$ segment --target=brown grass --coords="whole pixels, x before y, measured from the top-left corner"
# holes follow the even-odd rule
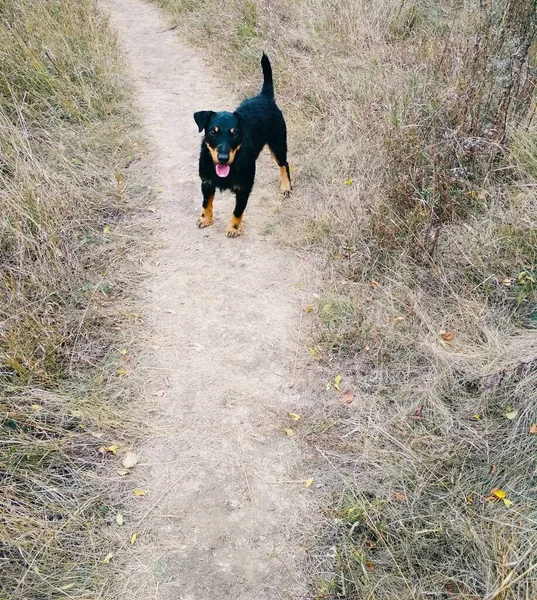
[[[127,323],[135,321],[127,294],[135,277],[136,250],[141,229],[129,219],[140,193],[127,170],[141,151],[115,41],[94,0],[6,0],[0,5],[0,370],[0,594],[1,598],[95,598],[107,588],[112,570],[101,563],[109,548],[103,542],[103,526],[114,520],[110,483],[100,478],[105,461],[97,452],[98,447],[126,437],[132,428],[132,420],[120,417],[117,410],[126,387],[116,373],[123,360],[119,352]]]
[[[537,419],[536,284],[537,258],[535,177],[537,173],[534,114],[536,8],[533,1],[441,2],[436,0],[305,2],[160,0],[183,36],[207,49],[219,71],[245,95],[259,89],[259,55],[263,48],[274,62],[277,96],[289,124],[295,193],[288,206],[293,217],[286,241],[309,249],[323,262],[326,293],[318,305],[314,342],[325,379],[312,387],[321,408],[312,416],[305,439],[320,455],[316,479],[331,490],[319,508],[325,519],[321,536],[312,541],[311,586],[318,599],[498,598],[505,600],[537,598],[535,502],[535,436],[529,429]],[[325,384],[341,373],[343,387],[355,393],[351,406],[339,406],[339,394]],[[504,489],[513,506],[489,498],[492,488]]]

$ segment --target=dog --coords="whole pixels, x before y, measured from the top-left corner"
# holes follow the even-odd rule
[[[280,191],[283,197],[289,196],[292,189],[289,166],[287,160],[287,130],[283,114],[276,104],[275,99],[271,63],[264,52],[260,63],[264,79],[261,92],[255,96],[244,100],[234,112],[216,112],[205,110],[194,113],[194,118],[200,133],[204,131],[199,162],[199,173],[203,198],[203,209],[197,225],[201,228],[208,227],[213,223],[213,204],[216,188],[221,191],[230,190],[235,193],[236,202],[234,211],[226,230],[228,238],[242,235],[243,226],[242,219],[254,184],[257,158],[264,147],[268,146],[280,169]]]

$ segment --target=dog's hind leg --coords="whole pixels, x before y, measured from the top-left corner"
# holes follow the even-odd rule
[[[215,186],[210,180],[203,180],[201,185],[203,197],[203,208],[202,213],[198,220],[198,226],[201,228],[207,227],[211,225],[213,221],[213,203],[215,192]]]
[[[287,161],[287,149],[285,125],[283,125],[283,131],[279,131],[268,143],[269,148],[277,163],[280,169],[280,192],[283,197],[286,197],[290,195],[292,189],[290,175],[289,165]]]

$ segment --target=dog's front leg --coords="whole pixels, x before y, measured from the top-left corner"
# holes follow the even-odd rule
[[[228,237],[236,237],[241,235],[243,227],[242,220],[244,211],[247,205],[248,200],[251,190],[251,186],[246,189],[235,189],[236,199],[236,205],[230,221],[226,229],[226,233]]]
[[[198,226],[201,228],[207,227],[211,225],[213,221],[213,203],[215,192],[215,185],[209,180],[203,180],[201,186],[203,197],[203,209],[200,217],[198,220]]]

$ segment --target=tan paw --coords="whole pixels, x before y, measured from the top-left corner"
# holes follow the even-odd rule
[[[213,221],[212,215],[209,215],[203,214],[199,217],[198,222],[198,227],[200,228],[204,228],[209,226],[212,225]]]
[[[232,217],[232,219],[226,228],[226,235],[229,237],[237,237],[242,235],[243,230],[242,221]]]

